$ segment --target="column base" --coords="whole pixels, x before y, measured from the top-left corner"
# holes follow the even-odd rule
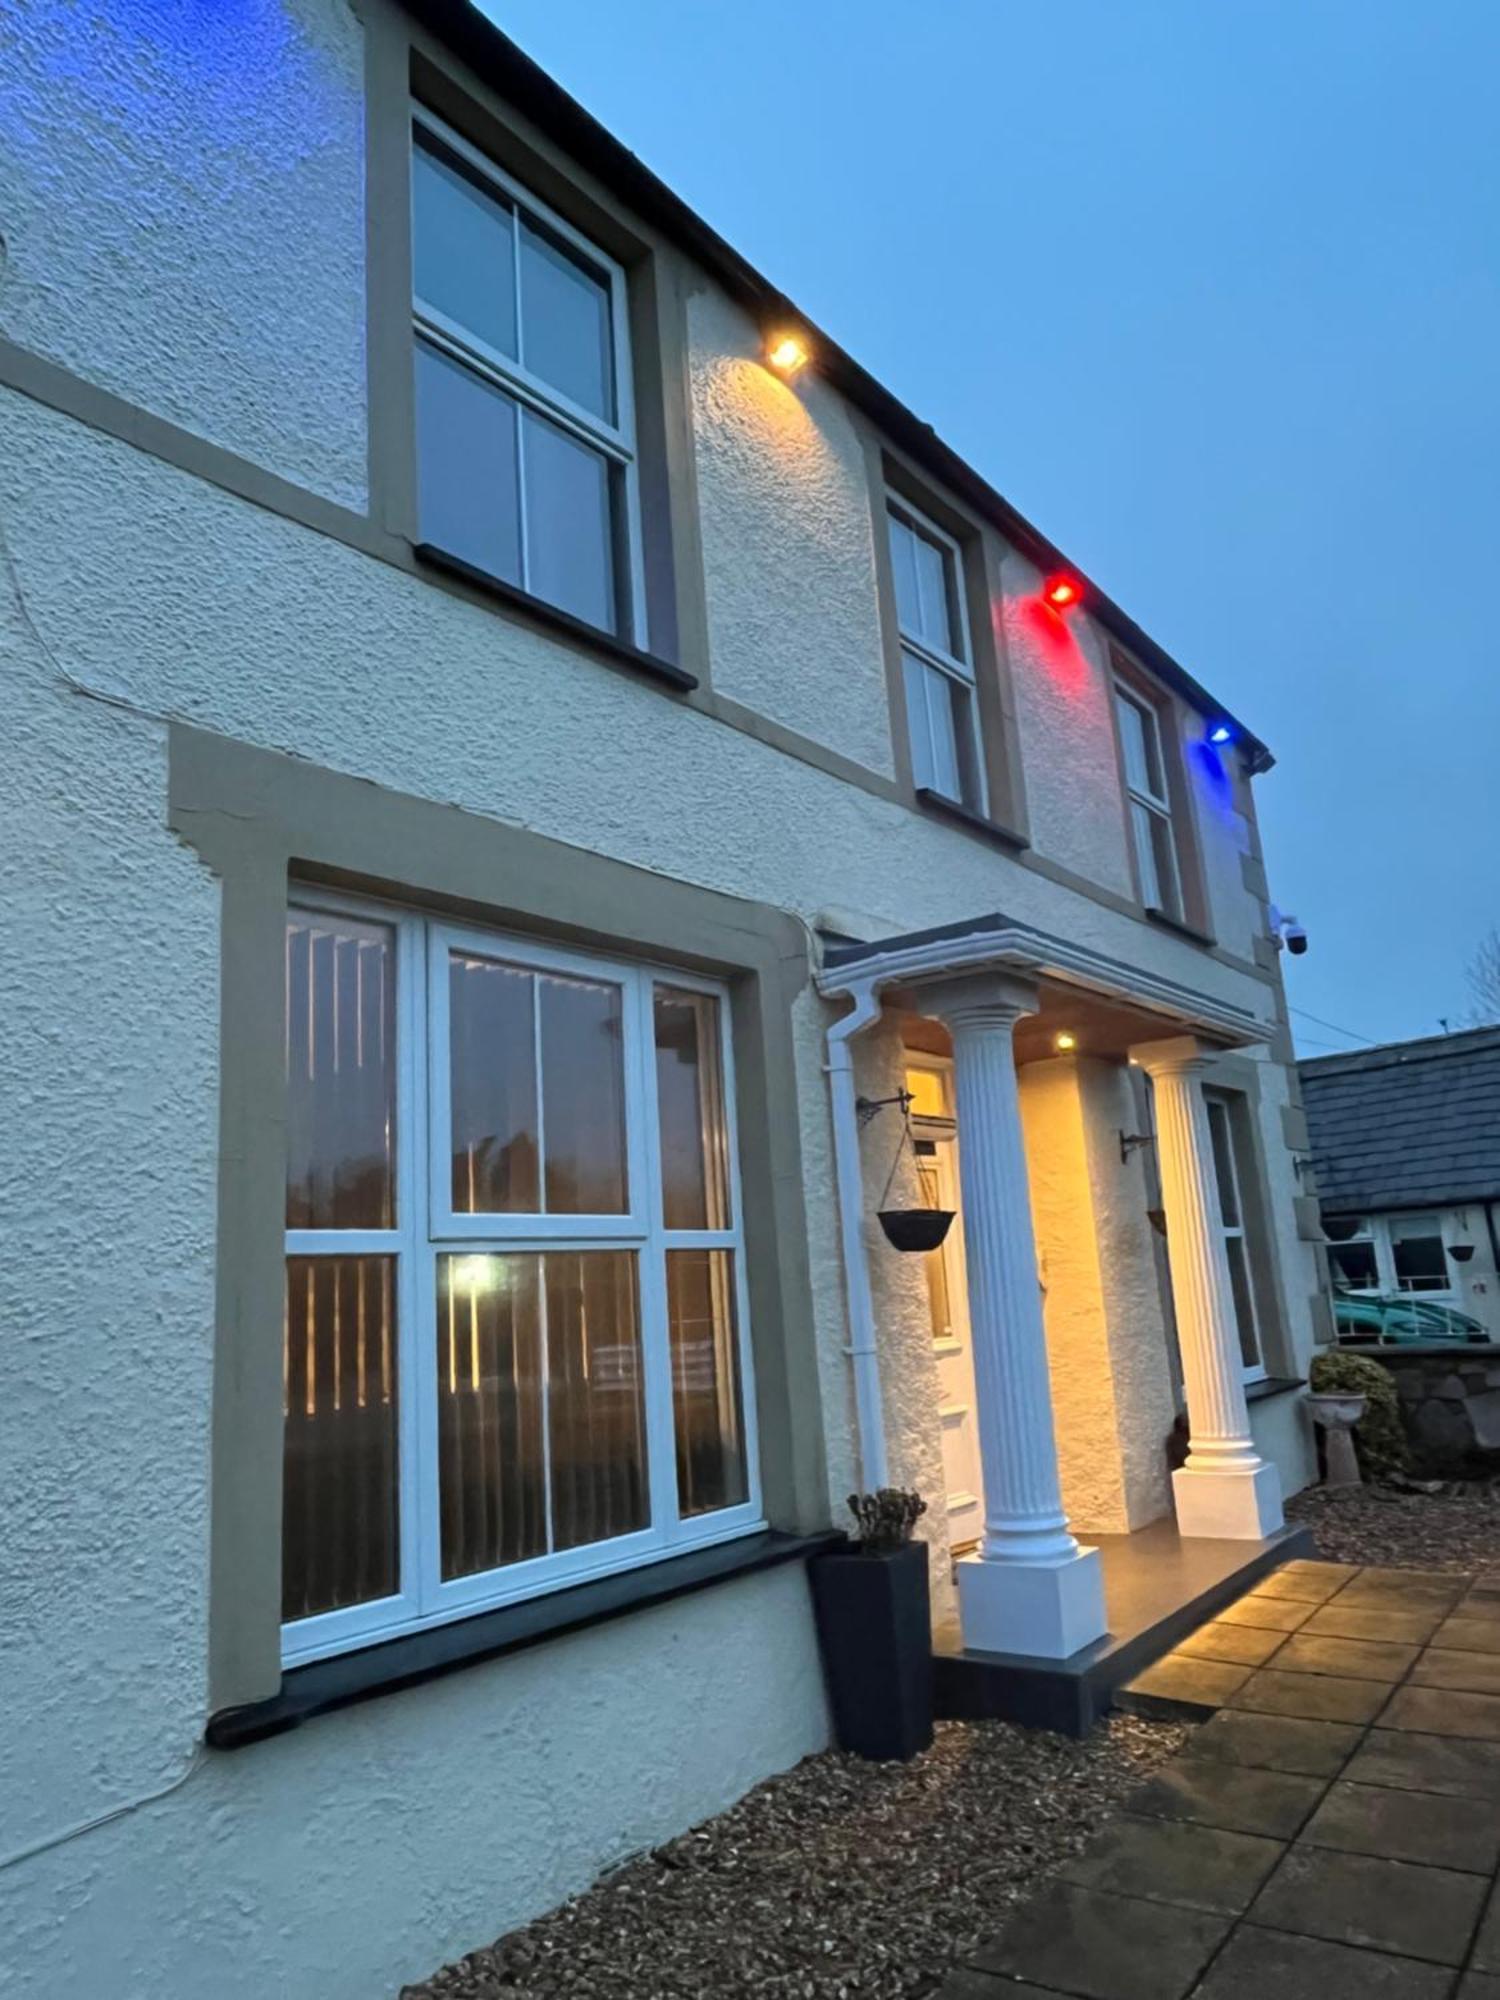
[[[964,1647],[984,1651],[1062,1660],[1103,1636],[1107,1629],[1100,1557],[1096,1549],[1083,1548],[1056,1564],[1023,1564],[979,1556],[962,1557],[956,1565]]]
[[[1265,1540],[1284,1525],[1279,1472],[1273,1463],[1264,1461],[1243,1470],[1208,1470],[1182,1466],[1172,1476],[1178,1533],[1184,1537]]]

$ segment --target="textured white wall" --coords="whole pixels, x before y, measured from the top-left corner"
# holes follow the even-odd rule
[[[6,112],[0,123],[0,334],[74,370],[96,384],[328,497],[360,507],[365,497],[365,426],[362,33],[344,0],[227,0],[215,6],[172,0],[31,0],[7,9],[0,58]]]
[[[0,738],[0,869],[15,947],[0,955],[0,1229],[0,1411],[5,1565],[0,1859],[171,1780],[203,1726],[218,1017],[218,896],[212,877],[166,833],[164,719],[173,717],[807,917],[832,906],[862,913],[872,932],[940,924],[996,908],[1272,1016],[1265,984],[604,666],[7,392],[0,392],[0,654],[9,726]],[[387,1700],[205,1766],[164,1801],[0,1873],[0,1966],[30,1991],[367,1997],[561,1898],[622,1850],[669,1834],[825,1740],[803,1579],[782,1571]],[[4,131],[0,332],[318,492],[360,505],[364,478],[360,36],[342,0],[250,0],[224,8],[36,1],[8,24],[7,70],[22,80]],[[715,678],[725,693],[883,773],[891,766],[863,455],[852,423],[815,381],[795,400],[751,365],[746,324],[708,292],[693,300],[691,374]],[[1120,892],[1129,882],[1102,656],[1085,628],[1076,662],[1011,635],[1037,849]],[[804,994],[794,1010],[816,1330],[827,1417],[831,1511],[856,1475],[818,1002]],[[880,1249],[876,1274],[895,1463],[940,1497],[920,1296],[911,1270]],[[1239,895],[1228,850],[1214,864],[1216,911]],[[861,1060],[876,1083],[894,1059],[877,1044]]]

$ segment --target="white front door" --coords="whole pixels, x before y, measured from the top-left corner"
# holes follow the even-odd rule
[[[951,1550],[957,1554],[976,1544],[982,1533],[984,1513],[975,1388],[959,1200],[957,1142],[953,1133],[919,1117],[915,1122],[918,1166],[925,1203],[956,1212],[945,1243],[926,1257],[926,1277],[937,1370],[942,1449]]]

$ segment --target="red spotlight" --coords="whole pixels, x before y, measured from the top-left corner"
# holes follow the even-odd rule
[[[1060,611],[1065,610],[1079,603],[1082,597],[1082,588],[1077,579],[1067,573],[1058,573],[1048,578],[1043,586],[1042,594],[1045,602],[1055,610]]]

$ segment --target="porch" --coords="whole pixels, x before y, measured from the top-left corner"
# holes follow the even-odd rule
[[[1090,1537],[1099,1554],[1108,1630],[1069,1658],[1053,1661],[966,1649],[957,1616],[944,1622],[934,1632],[936,1715],[943,1720],[1003,1719],[1080,1736],[1113,1707],[1118,1691],[1283,1562],[1316,1555],[1313,1537],[1306,1527],[1284,1525],[1259,1543],[1180,1535],[1171,1519],[1163,1519],[1133,1533]]]
[[[943,1497],[930,1539],[940,1579],[951,1549],[956,1596],[935,1590],[938,1714],[953,1718],[994,1717],[1085,1730],[1122,1683],[1305,1542],[1283,1526],[1279,1466],[1257,1449],[1246,1391],[1258,1374],[1299,1375],[1273,1266],[1256,1063],[1242,1055],[1270,1031],[1238,1006],[996,915],[950,929],[828,951],[821,989],[855,1003],[828,1035],[862,1486],[906,1484]],[[880,1114],[894,1104],[915,1115],[907,1202],[959,1209],[947,1248],[927,1257],[928,1329],[912,1333],[913,1288],[871,1224],[900,1180],[898,1121]],[[1238,1092],[1250,1113],[1243,1135],[1232,1106]],[[1294,1412],[1280,1430],[1300,1450]]]

